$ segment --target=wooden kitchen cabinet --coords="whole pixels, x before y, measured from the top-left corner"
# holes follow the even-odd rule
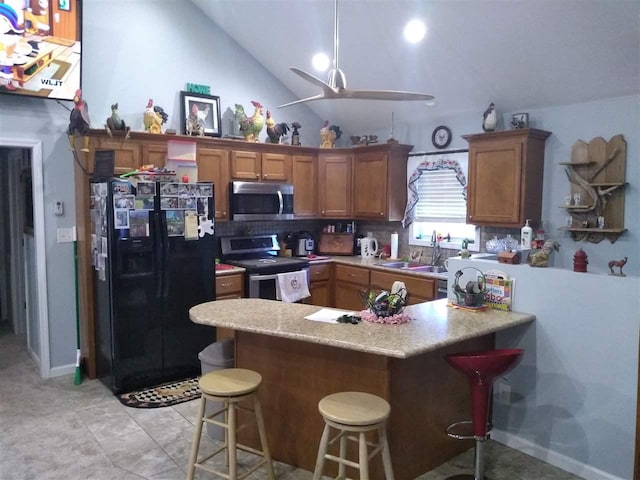
[[[552,132],[534,129],[517,129],[513,130],[462,136],[469,142],[469,161],[467,207],[467,223],[478,225],[518,228],[524,225],[526,219],[531,219],[534,227],[540,224],[541,216],[545,140]]]
[[[393,221],[399,221],[403,218],[407,200],[407,191],[406,187],[408,154],[413,147],[408,145],[392,144],[373,145],[354,149],[353,172],[353,216],[357,219],[369,219]]]
[[[431,278],[420,278],[408,275],[403,275],[393,272],[385,272],[372,269],[370,277],[370,288],[377,291],[384,290],[390,291],[395,281],[403,281],[407,290],[407,304],[410,305],[433,300],[436,298],[436,280]]]
[[[332,267],[331,263],[310,265],[309,272],[309,278],[311,298],[308,303],[315,305],[330,307],[332,305],[331,288],[332,279],[331,278]]]
[[[216,301],[231,299],[244,298],[244,273],[236,273],[238,274],[220,275],[216,275]],[[216,340],[219,341],[228,338],[234,338],[236,332],[232,329],[216,327]]]
[[[93,155],[96,150],[113,150],[115,158],[114,169],[114,175],[117,176],[134,170],[142,166],[141,149],[141,145],[136,142],[123,141],[123,138],[98,137],[90,139],[90,152],[88,156],[89,160],[88,164],[89,172],[93,172]],[[85,155],[81,151],[79,155]]]
[[[231,178],[235,180],[258,181],[277,181],[289,183],[291,180],[291,157],[288,153],[265,152],[238,150],[231,151],[231,167],[230,172]]]
[[[166,142],[158,143],[150,143],[144,143],[141,145],[142,151],[142,165],[153,165],[160,168],[164,166],[166,162],[168,149]]]
[[[320,152],[318,155],[318,209],[319,217],[335,219],[338,218],[351,218],[352,184],[352,154],[350,150],[340,152],[335,150],[330,152]]]
[[[334,297],[334,304],[336,308],[359,311],[363,309],[363,304],[362,293],[369,289],[370,270],[366,268],[342,265],[337,264],[335,268]]]
[[[236,273],[238,274],[220,275],[216,276],[216,300],[235,299],[244,297],[244,273]]]
[[[308,154],[294,154],[292,157],[292,181],[294,188],[294,212],[295,218],[313,218],[317,217],[317,181],[318,181],[316,156]]]
[[[215,217],[216,220],[229,220],[229,184],[230,180],[229,169],[229,151],[225,149],[202,147],[198,146],[196,154],[196,158],[198,169],[198,181],[210,182],[214,183]]]

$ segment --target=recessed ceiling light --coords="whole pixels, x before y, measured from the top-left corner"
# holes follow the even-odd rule
[[[421,41],[424,37],[426,33],[426,27],[423,21],[418,19],[415,19],[408,22],[404,30],[404,35],[406,40],[411,43],[417,43]]]
[[[313,68],[317,71],[323,72],[327,70],[329,66],[330,61],[327,55],[323,53],[318,53],[312,57],[312,64]]]

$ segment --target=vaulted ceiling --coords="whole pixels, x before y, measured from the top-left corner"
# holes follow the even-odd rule
[[[434,120],[467,114],[480,116],[490,102],[495,102],[500,111],[510,112],[640,93],[640,1],[634,0],[340,0],[339,5],[340,32],[339,59],[349,88],[407,90],[435,95],[435,105],[429,106],[422,102],[392,102],[349,100],[323,100],[306,104],[321,117],[359,132],[389,129],[392,111],[397,122]],[[294,65],[326,81],[326,74],[315,72],[311,64],[312,55],[322,50],[332,58],[334,0],[191,0],[293,93],[290,97],[280,99],[282,103],[317,94],[319,90],[289,70]],[[428,32],[421,44],[407,45],[402,34],[405,23],[416,15],[426,21]],[[256,98],[262,88],[256,84]]]

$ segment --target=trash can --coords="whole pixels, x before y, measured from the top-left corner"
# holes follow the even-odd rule
[[[201,366],[202,376],[210,372],[226,368],[230,368],[234,366],[234,339],[227,339],[212,343],[200,352],[198,357],[201,362]],[[225,433],[223,428],[219,426],[207,423],[207,433],[212,439],[223,441]],[[222,402],[214,402],[208,401],[205,414],[208,415],[223,408]]]

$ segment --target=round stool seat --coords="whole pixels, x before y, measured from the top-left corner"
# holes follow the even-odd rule
[[[213,396],[228,397],[243,395],[255,391],[260,385],[262,381],[262,376],[257,372],[250,370],[238,368],[229,368],[208,373],[202,376],[199,380],[198,384],[202,392]]]
[[[390,406],[388,402],[378,396],[362,392],[341,392],[325,396],[318,404],[319,411],[324,418],[340,424],[357,426],[370,425],[380,423],[387,419],[390,413]]]
[[[499,349],[482,352],[472,352],[447,355],[445,358],[449,364],[469,377],[483,377],[492,381],[495,377],[503,374],[515,366],[515,362],[520,358],[523,353],[523,349]]]

